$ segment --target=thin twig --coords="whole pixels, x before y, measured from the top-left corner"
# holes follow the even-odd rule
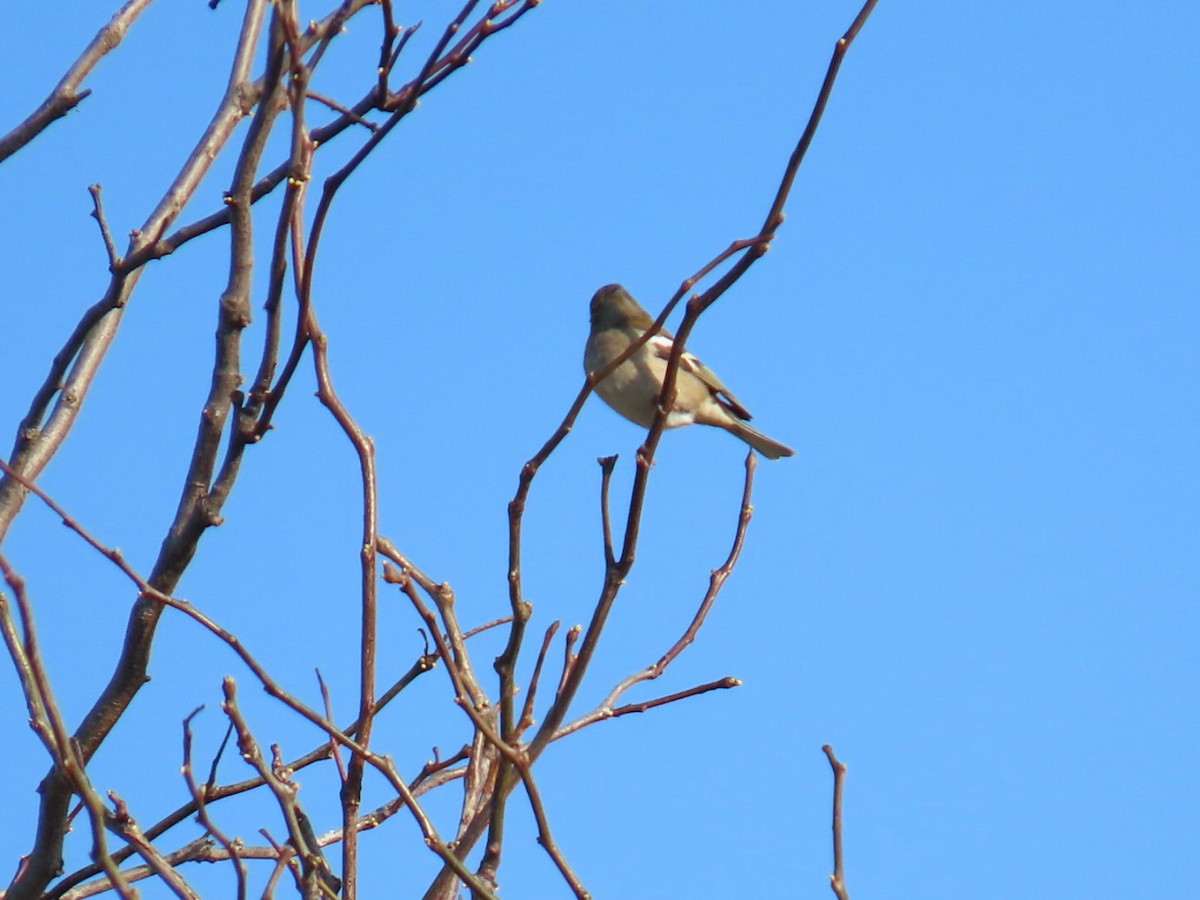
[[[204,792],[205,802],[209,804],[265,786],[265,781],[259,776],[220,786],[215,783],[217,760],[221,753],[218,749]],[[436,663],[437,655],[428,653],[418,658],[406,673],[381,696],[376,705],[376,712],[382,709],[419,675],[430,670]],[[197,802],[193,799],[145,830],[146,837],[153,840],[198,811]],[[94,864],[82,868],[60,880],[47,895],[47,900],[65,897],[71,889],[97,874],[101,870]],[[441,773],[444,766],[427,766],[409,785],[415,797],[451,779]],[[329,758],[329,742],[323,742],[320,746],[288,762],[286,767],[294,772]],[[125,846],[112,854],[115,861],[120,862],[132,854],[132,848]],[[346,734],[354,736],[358,725],[357,721],[341,730]],[[229,724],[222,742],[221,750],[232,733],[232,724]],[[463,757],[457,755],[445,764],[446,768]],[[242,856],[247,858],[253,854],[243,849]]]
[[[834,775],[832,821],[833,845],[833,857],[834,869],[830,879],[831,888],[839,900],[849,900],[849,893],[845,885],[842,849],[842,805],[843,785],[847,767],[836,758],[833,748],[827,744],[821,747],[831,766]]]
[[[485,631],[498,626],[506,624],[512,621],[511,615],[506,615],[482,624],[470,629],[463,633],[462,638],[465,640],[475,636]]]
[[[566,681],[574,665],[576,657],[574,647],[582,632],[582,625],[576,624],[567,631],[564,642],[564,655],[562,669],[559,683],[556,689],[555,697],[556,702],[561,695]]]
[[[283,689],[234,635],[225,630],[191,604],[162,593],[149,584],[126,563],[121,568],[138,585],[144,596],[157,603],[177,609],[185,613],[227,644],[257,677],[268,693],[325,731],[334,740],[381,771],[402,796],[424,833],[429,846],[451,865],[460,876],[479,884],[437,834],[432,823],[416,803],[412,792],[399,777],[390,761],[372,753],[344,732],[337,729],[329,721]],[[105,555],[115,559],[121,559],[119,553],[111,551],[85,531],[42,491],[37,494],[62,516],[66,522]],[[361,730],[361,721],[356,721],[352,727]],[[448,655],[449,651],[442,645],[441,650]]]
[[[228,675],[223,682],[224,699],[222,707],[237,732],[237,744],[242,758],[256,770],[275,797],[292,845],[296,849],[304,881],[336,882],[320,849],[311,838],[312,831],[298,799],[298,787],[289,777],[288,771],[276,753],[273,764],[268,765],[238,705],[236,682]]]
[[[319,669],[315,669],[324,705],[325,714],[328,721],[333,722],[334,718],[332,706],[332,701],[328,687]],[[346,783],[347,775],[346,768],[336,742],[331,739],[328,744],[329,754],[334,760],[342,784]]]
[[[737,524],[731,548],[725,561],[711,573],[708,589],[692,621],[684,633],[668,651],[652,667],[652,678],[657,678],[684,649],[693,642],[700,628],[703,624],[718,594],[731,573],[740,555],[753,511],[751,500],[754,475],[758,459],[753,451],[748,451],[745,461],[745,477]]]
[[[527,749],[531,761],[536,759],[557,733],[587,669],[620,586],[633,563],[646,485],[653,456],[674,396],[676,375],[686,340],[698,317],[766,251],[778,225],[795,175],[819,123],[845,53],[874,8],[877,0],[867,0],[847,32],[839,39],[810,118],[788,162],[760,233],[753,238],[736,241],[686,280],[642,338],[602,370],[590,373],[558,428],[521,468],[517,490],[509,504],[509,595],[514,618],[508,647],[497,663],[511,673],[529,609],[522,592],[521,563],[522,522],[531,485],[540,468],[569,433],[591,390],[661,329],[669,313],[695,282],[741,251],[742,256],[710,289],[690,302],[667,366],[658,413],[639,454],[621,555],[607,568],[604,585],[577,653],[567,652],[567,664],[555,700]],[[487,827],[481,816],[459,835],[458,846],[466,854]],[[452,888],[452,874],[445,868],[423,896],[428,900],[447,896]],[[513,785],[510,780],[497,784],[497,799],[499,803]]]
[[[110,826],[133,846],[149,867],[181,900],[200,900],[199,896],[183,878],[170,862],[143,834],[134,819],[129,813],[127,805],[115,792],[109,790],[108,794],[114,805],[114,811],[109,818]]]
[[[219,829],[209,815],[205,801],[205,793],[209,787],[202,790],[196,782],[192,765],[192,749],[193,739],[191,729],[191,721],[201,711],[202,707],[196,709],[183,720],[183,763],[181,770],[190,794],[196,806],[197,818],[208,834],[217,840],[228,854],[234,870],[237,887],[236,900],[245,900],[247,888],[247,875],[246,868],[238,849],[238,842],[232,840]],[[226,740],[233,727],[231,722],[226,734]]]
[[[569,864],[559,848],[552,834],[542,798],[533,777],[530,762],[524,761],[516,766],[526,792],[538,826],[538,840],[552,860],[578,900],[590,900],[591,896]]]
[[[544,663],[552,640],[561,625],[560,620],[555,620],[548,627],[544,634],[542,643],[536,659],[534,670],[531,676],[529,686],[516,729],[518,736],[533,724],[536,696]]]
[[[120,259],[105,215],[101,198],[101,184],[96,183],[89,186],[88,190],[93,200],[93,210],[91,215],[97,221],[108,257],[110,272],[120,266]]]
[[[675,692],[653,699],[631,703],[616,707],[606,702],[599,705],[588,713],[563,726],[554,736],[554,740],[558,740],[594,723],[648,710],[712,691],[742,686],[742,680],[731,676],[720,679]],[[614,690],[614,694],[620,691]]]
[[[305,97],[321,103],[333,110],[342,114],[358,124],[373,132],[378,130],[379,125],[364,118],[335,100],[315,91],[310,88],[306,91]]]

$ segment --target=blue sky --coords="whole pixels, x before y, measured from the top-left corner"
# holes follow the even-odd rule
[[[557,840],[597,898],[829,896],[829,742],[846,763],[846,868],[854,897],[1196,897],[1200,827],[1197,570],[1200,200],[1194,169],[1200,142],[1200,11],[1187,4],[898,4],[883,0],[849,55],[771,251],[699,321],[690,343],[796,458],[759,464],[747,548],[697,643],[636,700],[733,674],[744,686],[591,728],[551,748],[538,766]],[[757,230],[854,3],[756,2],[710,10],[693,4],[547,0],[423,102],[338,196],[318,261],[315,294],[339,393],[378,446],[382,530],[435,578],[453,583],[464,624],[505,614],[506,511],[521,465],[553,431],[579,388],[589,296],[616,280],[657,311],[680,282],[728,244]],[[241,11],[227,2],[156,4],[87,82],[95,94],[0,168],[4,341],[0,423],[11,437],[56,348],[107,281],[86,185],[99,181],[116,234],[140,225],[216,105]],[[307,364],[178,591],[232,630],[289,686],[316,704],[319,666],[347,719],[356,699],[357,468],[348,444],[318,402]],[[227,245],[220,232],[149,266],[74,432],[40,483],[99,536],[148,572],[175,506],[204,396]],[[578,704],[580,710],[672,644],[730,545],[742,482],[742,444],[698,427],[665,435],[653,475],[638,558]],[[221,738],[220,677],[233,673],[260,734],[295,756],[318,738],[262,696],[233,654],[179,616],[166,616],[146,687],[94,764],[94,781],[128,799],[143,826],[180,802],[179,721],[204,702],[196,739],[209,749]],[[620,453],[613,503],[627,499],[640,431],[594,400],[535,482],[526,521],[526,585],[536,628],[586,621],[602,581],[596,456]],[[36,503],[27,504],[3,550],[29,583],[47,661],[72,724],[88,708],[120,645],[131,586]],[[39,101],[109,13],[79,2],[29,10],[0,58],[0,129],[7,129]],[[376,739],[408,774],[467,735],[443,672],[432,672],[381,719]],[[0,852],[10,873],[29,846],[45,754],[32,733],[9,726],[0,795]],[[363,896],[416,896],[436,864],[406,818],[364,836]],[[500,882],[508,897],[567,896],[518,801]],[[358,98],[378,35],[368,13],[353,21],[316,86],[343,101]],[[412,614],[383,590],[380,679],[396,678],[422,649]],[[301,779],[320,832],[337,824],[335,774],[308,770]],[[216,209],[233,164],[220,159],[182,220]],[[427,50],[453,4],[424,3],[396,14],[427,21],[413,48]],[[18,681],[0,675],[2,721],[25,720]],[[227,869],[190,870],[209,897],[231,895]],[[235,810],[279,831],[272,806],[259,798]],[[327,148],[319,178],[353,153],[358,136]],[[483,671],[502,644],[497,633],[475,641]],[[83,828],[69,842],[69,870],[87,859]],[[444,831],[457,815],[449,799],[430,803]],[[261,315],[245,339],[250,354],[261,340]],[[230,757],[226,778],[248,774]]]

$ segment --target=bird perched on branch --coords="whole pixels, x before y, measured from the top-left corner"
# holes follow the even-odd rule
[[[697,423],[719,427],[730,432],[770,459],[794,455],[793,450],[756,430],[746,423],[752,416],[714,373],[691,353],[685,350],[681,357],[676,380],[676,397],[666,420],[666,427],[671,428]],[[668,360],[673,346],[673,335],[661,329],[596,386],[595,390],[608,405],[630,421],[647,428],[651,426],[659,403]],[[652,326],[653,318],[621,285],[611,284],[598,289],[590,303],[591,327],[584,354],[584,368],[590,377],[613,361]]]

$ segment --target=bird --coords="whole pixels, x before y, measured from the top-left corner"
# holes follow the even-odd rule
[[[793,456],[794,450],[749,426],[751,415],[712,370],[686,349],[681,355],[676,381],[676,396],[665,422],[667,429],[696,423],[718,427],[730,432],[769,459]],[[658,408],[668,360],[673,347],[673,334],[661,329],[593,388],[615,412],[638,425],[650,428]],[[586,343],[583,364],[589,377],[603,369],[653,326],[653,317],[619,284],[608,284],[597,290],[590,302],[590,333]]]

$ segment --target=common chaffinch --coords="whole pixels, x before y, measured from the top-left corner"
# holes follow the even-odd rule
[[[666,420],[666,427],[671,428],[697,423],[719,427],[730,432],[770,459],[795,455],[793,450],[752,428],[747,422],[751,416],[714,373],[686,349],[681,356],[676,382],[676,398]],[[673,346],[673,336],[667,330],[660,330],[594,388],[610,407],[629,420],[643,427],[650,427],[657,410],[668,360]],[[619,284],[609,284],[597,290],[590,303],[591,327],[584,354],[584,369],[590,375],[602,369],[623,352],[652,326],[654,318]]]

